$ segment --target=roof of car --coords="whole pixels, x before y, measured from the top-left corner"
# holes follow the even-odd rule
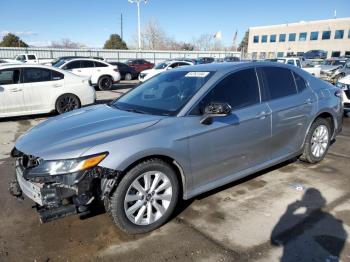
[[[54,70],[58,71],[62,73],[68,73],[68,72],[59,68],[54,67],[52,66],[36,64],[25,64],[19,63],[17,64],[13,64],[5,65],[7,64],[0,65],[0,70],[8,69],[19,68],[40,68]]]

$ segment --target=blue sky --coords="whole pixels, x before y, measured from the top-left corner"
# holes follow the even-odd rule
[[[222,40],[226,46],[231,43],[234,33],[238,31],[238,43],[249,26],[267,25],[290,22],[306,21],[333,18],[334,9],[337,11],[337,17],[350,17],[350,0],[246,0],[242,1],[224,0],[149,0],[147,4],[142,4],[141,11],[141,24],[151,19],[157,19],[164,30],[169,36],[181,41],[189,41],[203,33],[214,34],[218,31],[222,31]],[[51,42],[66,38],[83,43],[90,47],[101,47],[110,34],[120,32],[120,13],[123,13],[124,21],[124,39],[130,43],[135,39],[137,28],[137,10],[135,4],[131,4],[126,0],[0,0],[1,12],[0,32],[2,35],[8,31],[17,33],[26,41],[35,45],[47,45]]]

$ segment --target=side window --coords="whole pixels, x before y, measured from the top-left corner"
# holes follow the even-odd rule
[[[254,69],[245,69],[227,76],[216,85],[206,96],[203,101],[204,102],[203,106],[204,106],[211,102],[225,102],[229,103],[232,109],[236,109],[246,107],[260,102],[259,88],[256,76]]]
[[[94,67],[94,63],[93,61],[83,60],[81,62],[81,68],[92,68]]]
[[[179,63],[171,63],[173,64],[169,65],[169,68],[175,68],[179,66]]]
[[[183,62],[179,62],[178,65],[179,67],[184,66],[188,66],[189,64]]]
[[[33,55],[28,55],[28,60],[35,60],[37,58]]]
[[[276,67],[264,67],[259,69],[260,75],[261,76],[264,88],[264,100],[269,99],[276,99],[291,95],[298,93],[297,92],[293,77],[291,72],[289,69]]]
[[[292,65],[294,65],[294,60],[290,60],[292,59],[288,60],[287,59],[287,64]]]
[[[107,67],[107,65],[103,63],[94,61],[95,67]]]
[[[305,80],[299,75],[297,73],[293,72],[293,77],[294,75],[295,82],[297,86],[298,92],[301,92],[307,88],[307,84]]]
[[[20,55],[15,59],[19,61],[24,61],[25,60],[25,56],[24,55]]]
[[[54,70],[52,70],[51,73],[51,80],[55,81],[64,79],[64,74],[61,73]]]
[[[80,62],[79,60],[77,61],[73,61],[67,64],[64,69],[69,70],[69,69],[73,69],[80,68]]]
[[[51,70],[38,68],[24,68],[23,71],[23,82],[25,83],[38,82],[51,81]]]
[[[301,64],[299,60],[296,60],[296,63],[297,67],[301,68]]]
[[[11,69],[7,70],[1,70],[0,73],[0,85],[16,84],[20,83],[20,70],[18,69]]]

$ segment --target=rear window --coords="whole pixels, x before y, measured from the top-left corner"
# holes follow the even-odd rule
[[[35,60],[37,58],[33,55],[28,55],[28,60]]]
[[[289,69],[276,67],[263,67],[259,69],[260,75],[263,83],[264,89],[264,100],[271,100],[280,98],[295,94],[297,93],[295,84],[292,73]]]

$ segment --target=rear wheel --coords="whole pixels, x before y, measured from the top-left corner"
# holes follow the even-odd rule
[[[56,102],[55,108],[58,114],[60,114],[71,111],[75,109],[77,109],[81,107],[81,105],[80,101],[78,97],[72,94],[64,94],[59,97]]]
[[[98,84],[99,90],[109,90],[111,89],[113,85],[113,81],[111,77],[109,76],[103,76],[99,78]]]
[[[113,194],[110,200],[109,211],[116,225],[124,231],[131,234],[144,233],[154,230],[164,224],[169,218],[173,212],[177,203],[179,195],[179,186],[176,174],[170,165],[158,159],[152,159],[140,163],[129,171],[124,177]]]
[[[317,118],[312,125],[307,135],[304,147],[304,151],[300,159],[305,162],[314,163],[320,162],[325,156],[329,148],[331,136],[331,130],[329,121],[323,118]]]
[[[126,73],[125,76],[125,80],[129,80],[127,81],[132,80],[132,75],[130,73]]]

